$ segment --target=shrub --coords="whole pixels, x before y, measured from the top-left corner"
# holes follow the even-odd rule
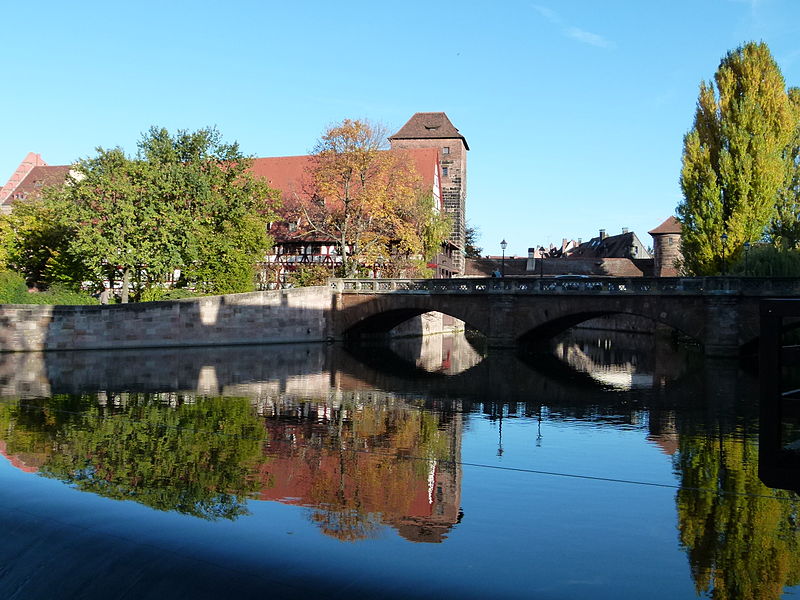
[[[7,271],[0,271],[0,304],[29,304],[52,305],[78,305],[97,304],[98,300],[92,297],[89,293],[71,288],[62,284],[55,284],[45,291],[30,293],[23,276],[15,272]]]
[[[800,277],[800,251],[794,250],[782,250],[770,245],[754,246],[745,260],[743,251],[739,260],[729,268],[729,273],[732,275],[762,277]]]

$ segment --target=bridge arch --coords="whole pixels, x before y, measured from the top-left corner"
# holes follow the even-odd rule
[[[488,336],[489,324],[487,316],[481,308],[480,303],[476,304],[473,298],[465,298],[455,302],[441,296],[413,295],[395,295],[388,294],[369,296],[341,296],[335,318],[335,337],[344,338],[357,337],[364,334],[387,333],[395,327],[412,318],[430,312],[438,312],[463,321],[466,325]]]
[[[685,314],[674,314],[674,311],[666,311],[662,310],[652,311],[620,307],[603,309],[582,309],[562,311],[553,311],[545,309],[545,314],[543,319],[533,317],[528,324],[522,324],[520,333],[515,341],[525,343],[550,339],[584,322],[599,318],[613,316],[627,316],[643,318],[655,324],[666,326],[701,343],[702,323],[690,318],[687,319]]]

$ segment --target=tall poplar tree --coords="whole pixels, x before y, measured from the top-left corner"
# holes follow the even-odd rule
[[[684,198],[676,209],[683,226],[682,246],[685,271],[697,275],[719,274],[724,254],[729,260],[736,257],[746,241],[757,241],[764,237],[775,215],[778,192],[785,180],[785,155],[795,130],[795,114],[789,99],[781,73],[766,44],[751,42],[728,53],[722,60],[712,82],[701,82],[693,128],[685,136],[680,182]],[[727,242],[723,242],[722,235],[727,234]]]
[[[771,228],[771,242],[780,249],[792,249],[800,247],[800,88],[789,88],[788,95],[794,114],[795,124],[792,137],[789,144],[784,153],[784,179],[778,193],[775,216]]]

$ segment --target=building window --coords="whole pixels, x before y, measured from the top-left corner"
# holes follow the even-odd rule
[[[447,177],[448,175],[448,167],[443,167],[442,170],[443,176]]]
[[[442,152],[444,154],[449,154],[450,152],[450,148],[448,147],[443,147]]]

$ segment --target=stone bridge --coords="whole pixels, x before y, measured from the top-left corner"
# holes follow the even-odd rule
[[[637,315],[667,326],[695,339],[702,344],[708,356],[733,356],[757,341],[759,334],[759,302],[765,297],[800,297],[800,279],[714,277],[700,278],[603,278],[557,277],[553,278],[502,278],[496,279],[360,280],[336,279],[329,282],[334,293],[331,313],[330,334],[337,339],[387,331],[409,318],[430,311],[437,311],[457,318],[486,335],[491,347],[511,347],[521,342],[547,338],[589,319],[611,315]]]

